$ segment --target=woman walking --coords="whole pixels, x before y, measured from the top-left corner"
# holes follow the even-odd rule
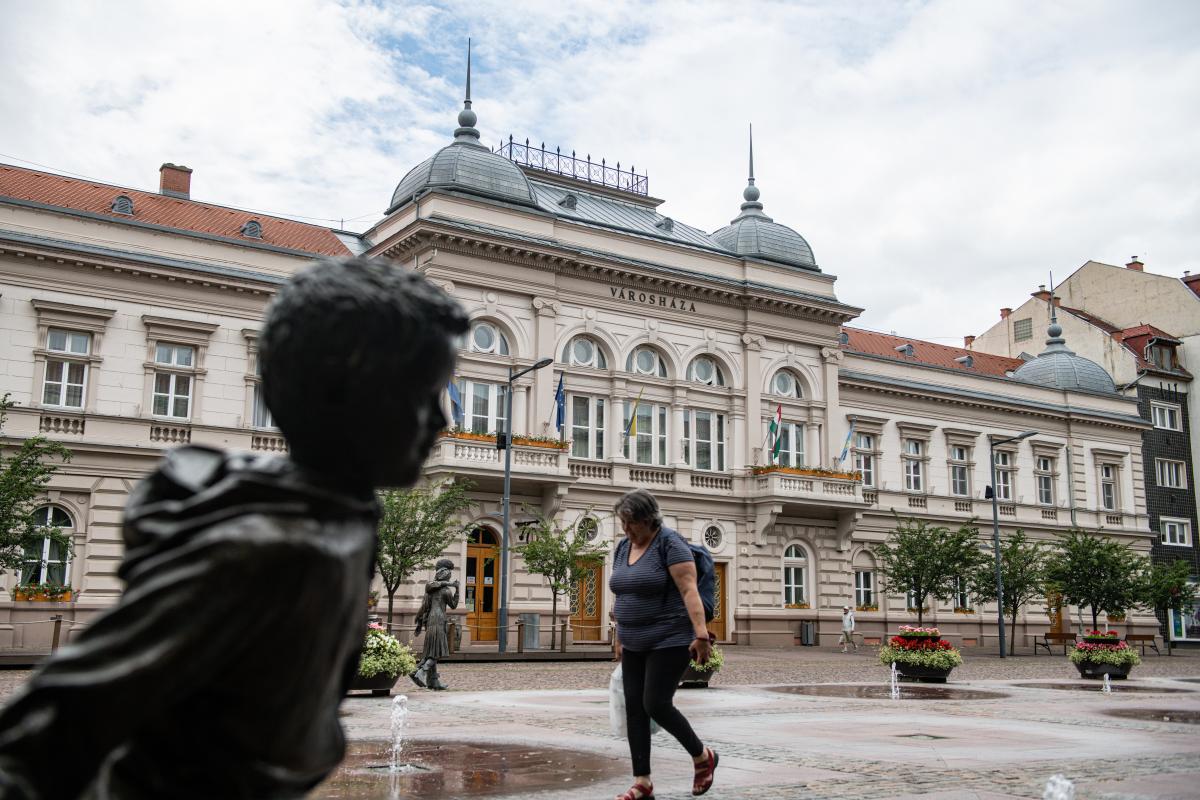
[[[693,758],[695,771],[692,795],[703,795],[711,786],[719,756],[700,741],[686,719],[672,703],[676,688],[691,658],[702,664],[710,658],[711,648],[691,549],[677,532],[663,526],[661,511],[652,493],[638,489],[625,494],[613,507],[627,537],[616,548],[610,587],[615,596],[614,612],[617,622],[617,657],[622,663],[627,729],[635,784],[615,800],[648,800],[654,796],[650,765],[650,718],[672,734]]]

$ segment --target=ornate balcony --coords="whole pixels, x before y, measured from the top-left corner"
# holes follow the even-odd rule
[[[447,434],[436,442],[425,464],[425,472],[431,476],[451,475],[468,477],[483,488],[494,488],[490,485],[503,479],[504,451],[496,448],[494,437],[480,437],[476,435]],[[519,437],[514,436],[511,463],[512,481],[519,483],[568,483],[575,480],[569,467],[568,451],[556,446],[549,446],[545,443],[522,444]]]

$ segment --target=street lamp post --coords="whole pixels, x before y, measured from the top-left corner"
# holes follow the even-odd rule
[[[996,446],[1019,441],[1035,435],[1037,431],[1024,431],[1016,436],[998,439],[989,434],[989,457],[991,469],[991,486],[989,487],[992,501],[993,517],[993,539],[997,604],[997,615],[999,639],[1000,657],[1006,658],[1006,636],[1004,616],[1003,596],[1002,563],[1000,547],[1000,538],[998,514],[997,474],[994,449]]]
[[[500,653],[507,652],[508,594],[509,587],[508,564],[508,555],[510,539],[510,510],[511,464],[513,415],[512,408],[513,382],[517,379],[530,372],[549,366],[553,363],[553,359],[545,358],[532,365],[514,373],[510,365],[505,401],[506,405],[504,440],[504,448],[505,452],[502,509],[502,529],[498,638],[498,648]]]

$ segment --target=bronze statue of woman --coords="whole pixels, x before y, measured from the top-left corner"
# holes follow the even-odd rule
[[[418,686],[442,691],[448,687],[440,680],[437,670],[437,661],[449,655],[448,621],[447,610],[456,608],[459,601],[459,582],[449,580],[454,564],[450,559],[441,559],[436,564],[435,578],[426,584],[425,596],[417,616],[414,635],[419,635],[423,628],[425,632],[423,658],[411,677]]]

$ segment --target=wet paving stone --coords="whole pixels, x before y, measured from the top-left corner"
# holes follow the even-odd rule
[[[405,741],[399,760],[403,768],[393,772],[390,767],[390,741],[359,741],[350,744],[346,758],[329,779],[310,795],[311,800],[372,800],[376,799],[528,796],[534,792],[579,788],[625,774],[627,767],[623,761],[589,752],[552,747],[517,744],[418,739]]]
[[[1111,709],[1104,712],[1108,716],[1144,721],[1161,722],[1196,725],[1200,723],[1200,711],[1190,710],[1144,709],[1132,708],[1134,709]]]
[[[1103,683],[1098,680],[1085,683],[1015,683],[1010,685],[1021,688],[1026,688],[1090,692],[1103,692]],[[1131,684],[1124,681],[1113,681],[1110,685],[1113,693],[1194,693],[1187,689],[1165,687],[1143,684]]]
[[[884,685],[852,685],[814,684],[767,687],[769,691],[790,694],[821,697],[835,697],[880,700],[891,700],[891,687]],[[1010,696],[1004,693],[971,689],[962,689],[940,685],[936,686],[907,684],[900,684],[899,699],[940,700],[985,700],[1000,699]]]

